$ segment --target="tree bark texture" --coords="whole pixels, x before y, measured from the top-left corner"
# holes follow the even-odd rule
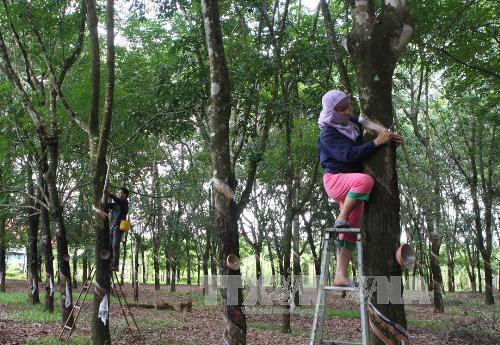
[[[64,324],[70,315],[73,305],[69,249],[67,240],[65,223],[63,215],[63,208],[60,202],[59,193],[57,189],[57,183],[58,149],[58,128],[53,128],[53,137],[47,138],[46,143],[49,156],[49,166],[45,178],[47,183],[49,199],[49,208],[51,217],[56,224],[57,257],[59,266],[60,289],[61,295],[62,323]],[[69,325],[73,324],[71,319]]]
[[[0,293],[6,293],[5,277],[6,279],[6,250],[7,246],[6,235],[6,228],[7,214],[6,214],[3,206],[0,206]],[[6,186],[6,171],[10,164],[10,160],[8,156],[6,156],[5,162],[0,163],[0,190],[3,190]],[[7,194],[0,194],[0,204],[8,205],[9,201]]]
[[[430,234],[430,254],[429,256],[430,268],[432,276],[432,287],[434,299],[434,312],[439,313],[444,313],[443,291],[442,281],[442,275],[439,263],[439,250],[441,242],[440,236],[436,234]]]
[[[234,270],[227,266],[226,260],[229,255],[234,255],[239,258],[239,240],[238,225],[239,211],[234,199],[234,191],[236,183],[231,167],[229,136],[229,121],[231,113],[231,104],[228,72],[225,57],[220,22],[218,0],[203,0],[201,1],[210,72],[210,83],[211,87],[209,104],[207,113],[209,121],[210,137],[210,148],[213,176],[215,216],[219,232],[220,256],[223,275],[232,276],[241,280],[240,269]],[[226,344],[233,345],[246,344],[246,334],[247,330],[246,317],[242,309],[242,290],[238,289],[237,304],[228,305],[228,290],[222,289],[221,293],[225,324],[223,337]],[[231,296],[233,301],[235,296]]]
[[[151,228],[152,233],[153,251],[154,280],[155,284],[155,290],[160,290],[160,268],[159,261],[160,239],[160,235],[163,227],[162,210],[161,199],[153,199],[154,219],[155,219]],[[152,181],[153,189],[159,196],[160,192],[160,189],[158,167],[158,162],[154,161],[152,168]]]
[[[123,246],[123,252],[122,265],[120,273],[120,286],[123,286],[124,284],[124,273],[127,255],[127,248],[128,236],[128,232],[126,232],[124,237]]]
[[[0,213],[0,293],[5,293],[6,289],[5,281],[6,271],[6,248],[5,231],[6,217],[4,214]]]
[[[135,256],[133,274],[133,279],[134,299],[137,303],[139,299],[139,255],[141,244],[141,236],[138,234],[134,234],[135,242]]]
[[[52,234],[50,226],[50,218],[49,211],[44,207],[40,207],[40,221],[41,231],[43,232],[44,244],[44,248],[45,280],[45,310],[51,313],[54,312],[54,289],[55,285],[54,278],[54,267],[53,262],[54,260],[52,244]],[[39,182],[44,190],[44,194],[48,196],[48,190],[47,185],[43,178],[44,167],[39,172]],[[43,159],[39,160],[43,162]]]
[[[388,128],[392,125],[393,119],[392,90],[392,77],[399,55],[410,39],[413,29],[410,23],[407,2],[399,0],[381,3],[380,15],[376,15],[374,1],[352,0],[351,5],[353,28],[347,43],[349,52],[358,70],[359,96],[362,110]],[[365,165],[365,169],[376,181],[366,208],[363,224],[365,269],[364,276],[401,276],[401,268],[396,264],[395,255],[400,239],[400,206],[396,166],[395,148],[385,144]],[[378,304],[374,298],[372,303],[388,318],[406,328],[407,323],[403,304]],[[372,332],[371,334],[372,344],[380,344],[381,340]]]
[[[111,342],[109,328],[109,316],[103,316],[104,320],[98,317],[100,304],[105,298],[109,299],[111,286],[110,281],[110,267],[112,258],[110,238],[109,219],[107,215],[108,208],[107,193],[107,181],[108,169],[111,161],[107,162],[106,159],[113,108],[115,79],[114,15],[114,0],[106,1],[106,66],[107,72],[106,89],[103,114],[100,120],[99,115],[100,93],[100,49],[98,37],[98,20],[95,0],[86,0],[88,26],[89,30],[91,65],[91,100],[88,127],[90,154],[90,159],[92,170],[92,183],[93,193],[92,208],[94,212],[93,228],[95,236],[95,276],[96,292],[94,296],[92,318],[92,340],[94,345],[103,345]]]
[[[39,216],[39,210],[41,206],[37,199],[41,197],[39,192],[35,194],[35,189],[32,174],[33,172],[29,161],[27,167],[27,178],[28,186],[27,191],[28,195],[27,200],[27,205],[31,207],[28,208],[29,242],[27,255],[28,265],[28,275],[31,288],[29,291],[29,302],[33,305],[40,303],[38,283],[38,266],[37,262],[38,258],[37,243],[38,238]],[[33,160],[32,155],[27,159]]]

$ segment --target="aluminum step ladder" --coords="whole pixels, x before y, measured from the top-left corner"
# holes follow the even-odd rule
[[[324,344],[341,345],[367,345],[370,343],[369,338],[369,334],[367,310],[367,306],[365,298],[365,280],[363,274],[363,257],[361,233],[360,228],[328,228],[325,232],[321,266],[321,272],[317,290],[317,295],[313,323],[309,343],[309,345],[320,345]],[[330,291],[342,291],[359,292],[361,327],[361,333],[362,337],[361,342],[350,342],[334,340],[323,340],[323,334],[326,304],[325,294]],[[356,241],[358,260],[358,269],[360,280],[359,287],[344,287],[328,286],[324,283],[328,281],[329,271],[329,267],[330,249],[331,243],[339,233],[349,233],[356,234]]]

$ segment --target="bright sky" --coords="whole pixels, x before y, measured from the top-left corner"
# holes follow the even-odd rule
[[[319,1],[320,0],[302,0],[302,4],[303,6],[308,8],[312,10],[315,10],[317,8]]]

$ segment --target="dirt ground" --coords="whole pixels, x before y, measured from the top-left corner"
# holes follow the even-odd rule
[[[173,306],[175,310],[155,309],[147,309],[143,307],[133,307],[132,311],[146,344],[218,345],[222,344],[223,316],[219,305],[205,305],[201,289],[197,286],[177,286],[176,293],[171,293],[168,287],[162,286],[161,291],[155,291],[153,285],[141,285],[139,303],[159,307],[167,305]],[[416,345],[467,344],[500,344],[499,309],[497,305],[490,307],[484,306],[482,294],[474,293],[454,293],[445,295],[445,314],[434,314],[432,305],[416,305],[406,306],[406,313],[409,325],[408,330],[411,335],[411,343]],[[248,310],[247,321],[248,326],[247,343],[253,345],[281,344],[285,345],[306,344],[312,323],[312,310],[303,308],[293,313],[291,320],[292,333],[286,335],[279,332],[282,318],[279,306]],[[54,340],[62,330],[59,322],[35,322],[28,316],[32,306],[25,304],[0,303],[0,345],[27,344],[57,344]],[[358,309],[354,298],[349,299],[333,296],[328,301],[328,307],[332,309],[325,323],[326,339],[331,338],[354,341],[360,337],[359,321],[353,313]],[[113,299],[110,312],[110,328],[113,344],[135,344],[141,343],[129,333],[120,309]],[[92,311],[92,300],[89,295],[77,323],[77,327],[71,338],[74,344],[90,344],[91,331],[89,319]],[[7,284],[7,293],[25,293],[28,289],[28,282],[9,280]],[[178,312],[179,305],[192,300],[192,312]],[[132,302],[132,288],[126,284],[123,288],[128,301]],[[78,296],[79,288],[74,293],[74,299]],[[60,301],[55,301],[58,310]],[[349,313],[343,314],[346,309]],[[15,315],[27,315],[21,317]]]

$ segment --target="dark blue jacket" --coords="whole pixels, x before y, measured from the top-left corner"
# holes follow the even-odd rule
[[[349,173],[362,172],[363,168],[362,163],[375,152],[375,145],[372,141],[362,144],[362,130],[356,120],[352,120],[358,128],[361,135],[354,141],[342,134],[335,128],[326,124],[321,128],[320,137],[318,141],[318,146],[320,153],[320,161],[325,173]]]
[[[109,208],[111,209],[112,213],[112,219],[111,224],[110,226],[111,230],[118,229],[121,220],[126,220],[126,218],[128,211],[129,207],[128,206],[128,200],[126,199],[121,199],[114,195],[115,194],[110,194],[111,199],[115,202],[109,204]]]

